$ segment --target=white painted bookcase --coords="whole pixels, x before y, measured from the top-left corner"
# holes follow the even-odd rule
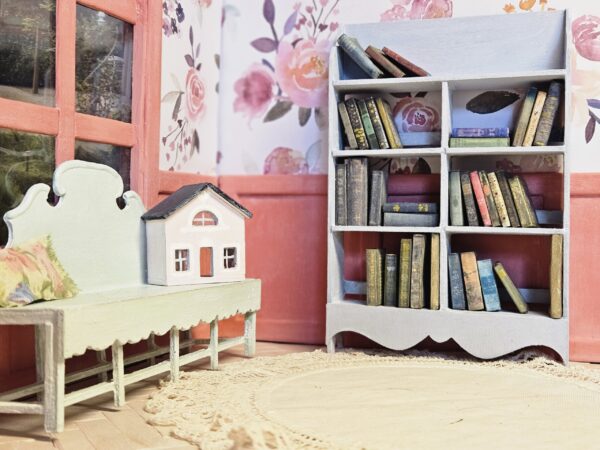
[[[341,332],[355,332],[393,350],[408,349],[428,337],[439,343],[452,339],[472,355],[487,359],[501,356],[528,346],[552,347],[566,363],[569,358],[568,294],[569,290],[569,157],[566,145],[551,145],[543,147],[448,148],[453,116],[453,94],[466,90],[494,90],[526,88],[533,83],[564,79],[565,90],[564,103],[564,143],[569,143],[570,129],[569,20],[567,11],[545,12],[400,22],[347,25],[342,31],[358,39],[362,46],[390,47],[430,72],[431,77],[390,79],[369,79],[336,47],[332,50],[330,62],[329,116],[328,293],[326,337],[329,353],[341,345]],[[485,235],[492,240],[497,235],[547,236],[554,234],[563,235],[563,319],[551,319],[546,310],[524,314],[509,312],[477,312],[450,309],[447,259],[453,235]],[[563,228],[505,228],[450,226],[448,208],[449,171],[456,167],[457,161],[482,156],[556,155],[561,160]],[[335,224],[335,159],[356,156],[386,158],[416,156],[440,158],[440,227],[407,227],[339,226]],[[388,233],[438,233],[440,237],[440,310],[366,306],[364,302],[346,299],[347,290],[353,284],[344,280],[344,235],[355,235],[359,232]],[[441,92],[441,145],[435,148],[410,148],[386,150],[344,150],[341,125],[338,118],[337,103],[348,93],[407,93],[412,92]]]

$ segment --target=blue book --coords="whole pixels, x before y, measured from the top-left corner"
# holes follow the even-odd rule
[[[448,259],[450,289],[451,305],[452,309],[465,310],[466,306],[465,292],[464,292],[462,268],[459,255],[456,253],[450,253]]]
[[[452,133],[452,137],[462,137],[466,138],[473,137],[480,137],[509,138],[509,128],[505,127],[499,127],[497,128],[453,128]]]
[[[489,259],[477,261],[478,268],[481,286],[484,299],[485,307],[487,311],[501,311],[499,296],[493,270],[492,261]]]

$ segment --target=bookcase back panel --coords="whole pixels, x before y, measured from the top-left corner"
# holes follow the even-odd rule
[[[387,46],[426,70],[435,76],[444,77],[466,76],[541,70],[565,69],[564,47],[565,11],[504,15],[500,21],[498,16],[468,17],[445,19],[406,21],[399,23],[381,23],[346,25],[344,31],[348,34],[357,38],[363,48],[369,45],[380,47]],[[342,54],[339,67],[341,79],[367,78],[365,74]]]

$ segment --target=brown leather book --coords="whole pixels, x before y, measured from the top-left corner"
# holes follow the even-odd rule
[[[386,75],[397,78],[402,78],[407,74],[388,59],[386,57],[381,50],[377,48],[372,46],[368,46],[365,51],[378,68],[382,70]]]
[[[485,310],[476,258],[475,252],[466,252],[460,254],[464,280],[468,309],[474,311],[480,311]]]
[[[382,51],[384,55],[400,66],[400,68],[407,72],[407,75],[420,76],[430,76],[431,74],[422,68],[413,63],[387,47],[383,47]]]

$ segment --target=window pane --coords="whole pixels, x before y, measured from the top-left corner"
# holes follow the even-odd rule
[[[51,184],[54,167],[54,137],[43,135],[19,132],[0,128],[0,218],[8,211],[18,206],[28,188],[32,185],[38,183],[44,183]],[[0,220],[0,244],[6,243],[8,231],[4,222]]]
[[[1,0],[0,5],[0,97],[50,106],[54,106],[55,66],[55,0]]]
[[[130,149],[125,147],[120,147],[106,144],[76,140],[75,145],[75,159],[107,165],[116,170],[122,177],[125,191],[130,190]]]
[[[98,116],[127,122],[131,122],[132,74],[133,31],[132,25],[102,12],[77,4],[76,64],[77,111]]]

